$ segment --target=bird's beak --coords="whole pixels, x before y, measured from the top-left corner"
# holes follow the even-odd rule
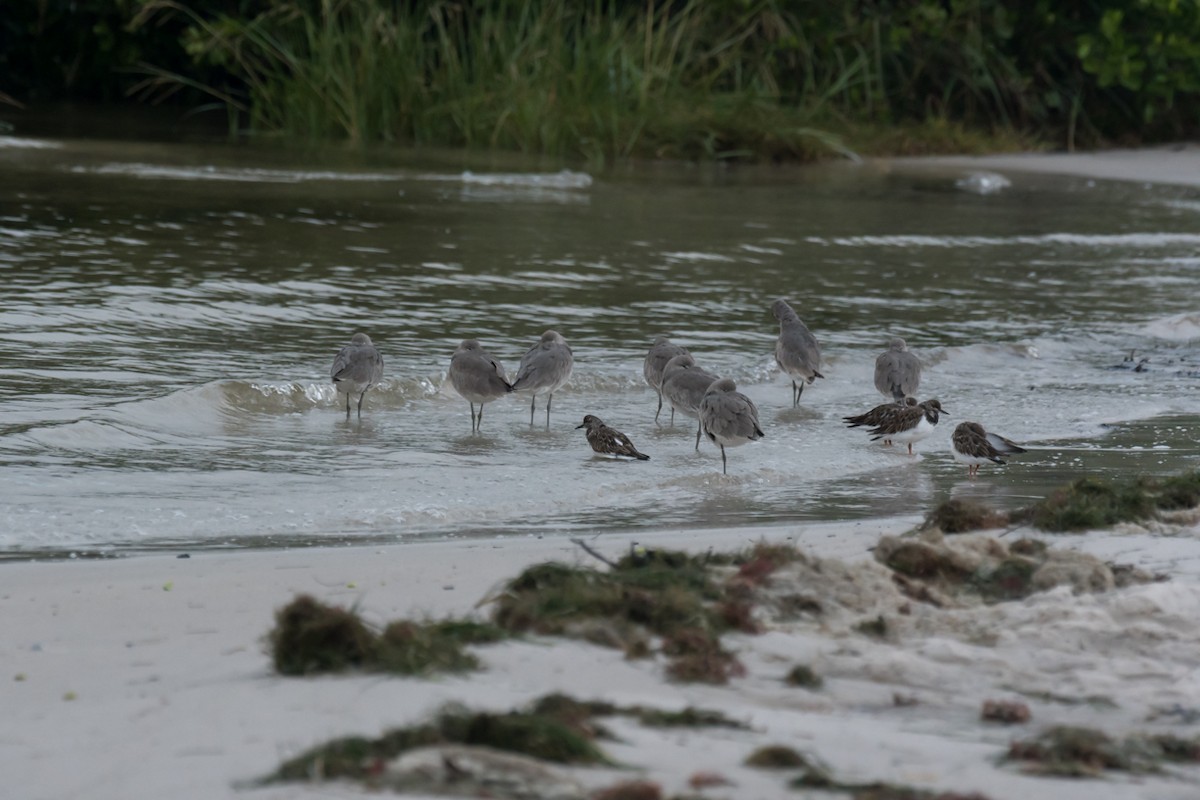
[[[582,424],[578,426],[576,426],[576,429],[581,429],[587,426],[585,425],[587,424]]]

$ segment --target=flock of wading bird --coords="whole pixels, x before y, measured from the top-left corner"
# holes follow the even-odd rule
[[[686,348],[660,336],[645,357],[643,371],[646,381],[658,393],[657,425],[665,397],[671,408],[671,425],[676,411],[697,419],[696,450],[702,433],[721,449],[723,473],[728,470],[725,449],[763,438],[756,404],[738,390],[734,381],[703,370]],[[546,394],[546,421],[549,426],[552,395],[569,380],[574,365],[572,351],[562,335],[550,329],[522,357],[515,379],[510,382],[501,364],[475,339],[463,340],[451,357],[448,378],[453,388],[470,403],[472,433],[480,431],[484,404],[512,393],[528,392],[531,396],[530,425],[534,423],[537,394]],[[918,402],[914,396],[921,379],[921,363],[900,338],[892,338],[887,351],[877,357],[873,384],[889,401],[859,415],[843,418],[848,427],[867,427],[872,441],[882,440],[884,445],[906,444],[911,456],[914,443],[930,435],[944,412],[937,398]],[[777,364],[792,380],[792,408],[798,407],[805,386],[822,377],[820,344],[785,299],[775,300],[771,310],[781,326],[774,351]],[[359,416],[366,391],[383,378],[383,358],[366,334],[357,333],[335,358],[330,375],[338,392],[346,394],[346,413],[349,418],[351,398],[357,393]],[[1001,436],[987,431],[978,422],[962,422],[952,435],[952,457],[968,467],[968,476],[974,477],[983,463],[1005,463],[1005,457],[1027,450]],[[618,458],[649,460],[627,436],[589,413],[576,429],[585,429],[587,440],[595,453]]]

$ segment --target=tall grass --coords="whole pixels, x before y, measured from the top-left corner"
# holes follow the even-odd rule
[[[419,144],[498,147],[601,161],[622,156],[713,157],[745,156],[805,158],[841,147],[837,140],[814,125],[836,97],[866,92],[868,53],[856,53],[831,67],[813,61],[796,19],[777,11],[770,0],[746,3],[649,0],[642,7],[613,0],[502,0],[477,5],[443,0],[394,4],[385,0],[284,0],[254,18],[206,17],[173,0],[158,0],[145,6],[140,23],[166,12],[185,14],[193,19],[186,46],[196,59],[223,66],[244,85],[239,96],[225,91],[222,99],[256,130],[315,137],[342,137],[354,143],[391,139]]]

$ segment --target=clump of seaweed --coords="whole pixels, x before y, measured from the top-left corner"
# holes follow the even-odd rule
[[[314,748],[282,764],[268,780],[281,781],[311,781],[341,778],[369,781],[380,772],[384,765],[404,752],[420,747],[453,744],[480,746],[521,754],[550,762],[576,764],[612,764],[611,760],[594,742],[592,737],[552,715],[532,710],[497,714],[468,711],[459,707],[447,707],[429,722],[412,727],[391,729],[378,738],[346,737],[337,739]]]
[[[1053,492],[1041,502],[1013,514],[1014,520],[1029,523],[1041,529],[1054,532],[1068,532],[1107,527],[1124,522],[1136,522],[1155,518],[1159,512],[1196,508],[1200,503],[1200,469],[1178,475],[1161,478],[1142,478],[1121,482],[1111,482],[1089,477],[1079,479]]]
[[[994,700],[986,700],[983,704],[981,711],[981,719],[1006,724],[1020,724],[1028,721],[1031,716],[1030,710],[1026,704],[1016,701]]]
[[[940,504],[927,516],[923,528],[936,528],[947,534],[955,534],[984,529],[1004,527],[1009,524],[1009,518],[1007,514],[973,500],[955,498]]]
[[[673,680],[724,683],[743,672],[740,662],[720,644],[721,634],[731,631],[757,633],[760,627],[754,617],[754,589],[764,585],[779,566],[803,557],[794,547],[760,543],[734,556],[637,549],[613,562],[590,550],[610,567],[606,571],[557,563],[534,564],[519,575],[497,596],[492,617],[497,626],[508,631],[570,636],[622,649],[633,658],[650,652],[649,636],[661,637],[661,652],[669,658],[667,673]]]
[[[937,530],[922,532],[918,538],[883,536],[873,550],[876,560],[892,570],[894,583],[909,598],[941,607],[953,602],[953,598],[964,595],[974,595],[989,603],[1016,600],[1063,584],[1078,592],[1108,591],[1116,586],[1149,582],[1158,578],[1143,571],[1107,564],[1088,554],[1069,550],[1054,550],[1037,540],[1020,539],[1007,546],[1001,539],[977,535],[946,538]]]
[[[788,685],[811,689],[819,689],[823,684],[823,678],[813,670],[810,666],[803,664],[798,664],[791,669],[784,678],[784,682]]]
[[[661,787],[657,784],[650,781],[634,780],[619,783],[599,790],[591,796],[591,800],[661,800],[663,796]]]
[[[620,706],[601,701],[581,701],[558,692],[541,698],[532,704],[531,711],[537,714],[549,716],[574,727],[585,726],[590,728],[590,720],[595,717],[616,716],[632,717],[641,724],[650,727],[721,727],[746,730],[747,725],[732,719],[718,711],[688,707],[677,711],[673,711],[637,705],[633,706]]]
[[[472,670],[479,667],[478,659],[463,650],[463,645],[491,643],[507,635],[494,625],[466,620],[447,620],[421,623],[405,620],[392,621],[381,633],[377,633],[354,611],[324,604],[308,595],[301,595],[276,612],[276,625],[268,635],[268,643],[276,670],[283,675],[307,675],[355,670],[377,671],[411,675]]]
[[[875,617],[861,621],[854,626],[855,630],[864,635],[874,638],[882,639],[886,638],[889,630],[888,623],[883,615],[880,614]]]
[[[1006,759],[1022,762],[1025,770],[1036,774],[1078,777],[1096,777],[1109,770],[1143,773],[1159,771],[1165,762],[1200,763],[1200,738],[1188,739],[1167,735],[1134,735],[1118,740],[1097,729],[1069,726],[1057,726],[1046,730],[1035,738],[1011,742]]]
[[[770,745],[759,748],[751,753],[744,762],[747,766],[765,769],[788,769],[801,768],[809,766],[809,761],[801,753],[790,747],[782,745]]]
[[[354,611],[325,605],[308,595],[301,595],[276,612],[276,625],[269,635],[269,645],[276,671],[285,675],[304,675],[363,668],[373,658],[377,637]]]

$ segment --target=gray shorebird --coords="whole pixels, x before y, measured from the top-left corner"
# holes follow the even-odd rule
[[[641,460],[649,460],[649,456],[638,451],[629,438],[624,434],[606,425],[600,418],[590,414],[584,416],[582,424],[575,429],[586,428],[586,437],[593,451],[599,454],[617,457],[623,457]]]
[[[913,453],[912,444],[930,435],[939,421],[940,414],[944,412],[938,399],[930,399],[912,406],[905,406],[869,431],[872,442],[881,439],[890,440],[900,444],[907,444],[909,456]]]
[[[546,423],[549,428],[550,411],[553,393],[561,387],[570,377],[573,366],[573,354],[565,339],[555,331],[547,330],[536,344],[525,353],[520,362],[516,378],[512,383],[512,392],[531,392],[531,427],[533,422],[537,394],[544,391],[547,395],[546,408]]]
[[[480,430],[484,404],[505,395],[512,390],[511,385],[507,382],[503,366],[488,354],[479,341],[469,338],[461,342],[451,358],[448,377],[455,390],[469,402],[471,411],[472,434]],[[479,404],[478,417],[475,412],[475,403]]]
[[[655,419],[657,425],[663,403],[662,385],[664,368],[669,360],[675,356],[688,354],[688,350],[684,347],[675,344],[665,337],[658,337],[649,350],[644,361],[643,372],[646,381],[656,391],[658,398],[658,404]]]
[[[683,354],[671,358],[663,368],[662,393],[672,407],[671,424],[676,410],[698,420],[695,448],[697,451],[702,428],[699,415],[700,405],[710,385],[720,378],[697,366],[694,357],[689,354]]]
[[[792,379],[793,397],[793,408],[797,407],[805,385],[813,383],[815,379],[824,377],[819,370],[821,358],[820,349],[815,338],[785,299],[777,299],[772,306],[772,312],[780,324],[780,330],[775,349],[775,359],[780,368]]]
[[[346,417],[350,417],[350,402],[352,394],[358,394],[357,410],[360,417],[363,398],[367,390],[381,380],[383,372],[383,359],[367,334],[357,333],[352,336],[349,344],[341,349],[335,357],[330,372],[331,379],[335,386],[337,392],[346,394]]]
[[[881,404],[862,414],[842,417],[845,423],[850,428],[863,426],[870,427],[877,427],[885,424],[904,409],[914,407],[918,404],[914,397],[907,397],[901,402],[896,402]],[[890,446],[893,442],[889,439],[885,438],[883,443]]]
[[[730,379],[720,379],[711,384],[703,397],[699,410],[700,423],[708,438],[721,448],[723,474],[727,474],[725,447],[737,446],[760,439],[764,436],[759,423],[757,407],[749,398],[737,391],[735,382]]]
[[[903,338],[894,337],[889,340],[889,349],[877,357],[874,375],[874,384],[878,391],[899,403],[907,396],[914,395],[920,383],[921,371],[921,364],[917,356],[909,351]]]
[[[1005,457],[1015,454],[1027,452],[1027,450],[1006,438],[986,431],[980,423],[967,421],[959,424],[955,429],[952,436],[952,455],[956,461],[966,465],[968,469],[968,477],[976,477],[981,465],[990,462],[1001,464],[1006,463]]]

